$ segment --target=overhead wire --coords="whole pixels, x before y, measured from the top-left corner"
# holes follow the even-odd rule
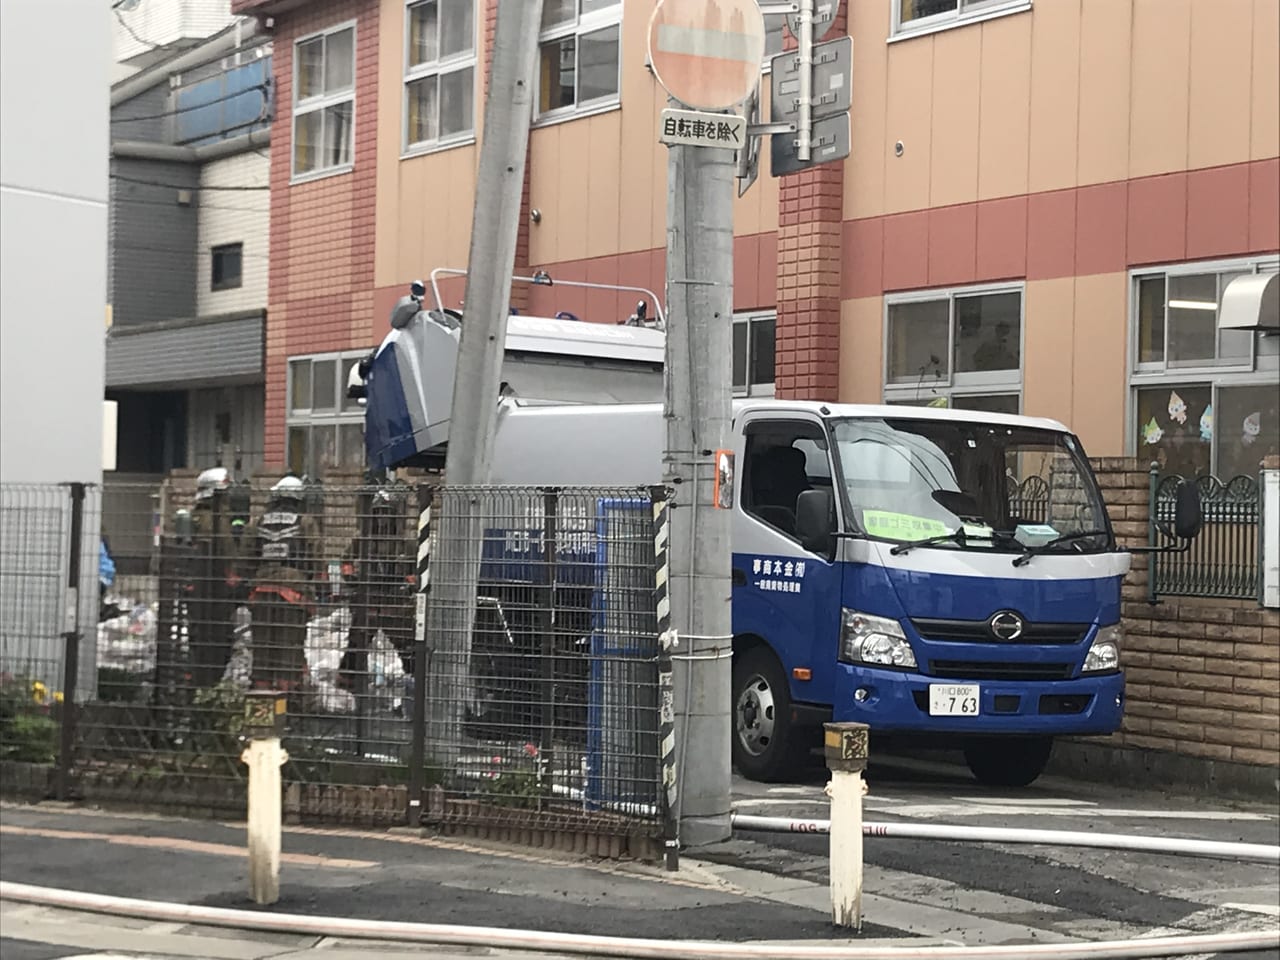
[[[138,116],[118,117],[111,117],[110,123],[128,123],[162,119],[190,112],[198,111],[252,92],[257,92],[263,97],[264,107],[269,103],[268,95],[271,82],[268,78],[260,83],[252,85],[234,93],[227,94],[211,100],[202,101],[198,104],[184,107],[177,107],[171,110]],[[264,110],[260,110],[259,118],[253,122],[264,119]]]
[[[245,192],[266,191],[270,190],[270,185],[188,185],[168,183],[114,173],[110,173],[110,178],[122,182],[167,189],[199,191],[234,192]]]

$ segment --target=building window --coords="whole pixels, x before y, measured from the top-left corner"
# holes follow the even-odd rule
[[[290,358],[288,369],[287,398],[287,461],[290,470],[300,475],[322,476],[332,468],[359,469],[365,464],[363,437],[364,412],[358,401],[346,396],[346,386],[351,371],[364,353],[353,352]]]
[[[347,25],[295,42],[293,125],[293,173],[294,177],[342,171],[350,168],[353,162],[353,142],[355,63],[355,26]]]
[[[551,120],[617,104],[619,100],[621,0],[549,0],[544,4],[539,44],[538,71],[537,119]]]
[[[216,246],[211,249],[211,290],[216,291],[238,288],[242,286],[242,242]]]
[[[1249,331],[1220,331],[1217,326],[1223,291],[1231,280],[1242,275],[1280,270],[1280,261],[1269,259],[1185,264],[1131,273],[1131,448],[1142,460],[1158,462],[1162,473],[1195,476],[1211,474],[1225,480],[1241,475],[1256,476],[1262,457],[1280,453],[1280,338]]]
[[[1023,289],[1019,286],[982,287],[917,293],[886,297],[886,357],[884,398],[887,403],[938,406],[1016,414],[1020,411],[1022,380]]]
[[[406,152],[473,140],[474,136],[474,101],[476,52],[474,0],[422,0],[406,6],[405,141]]]
[[[1030,8],[1032,0],[891,0],[893,11],[893,35],[905,35],[965,24],[998,15],[1023,11]]]
[[[733,323],[733,391],[735,396],[773,396],[775,381],[775,346],[776,316],[770,313],[735,316]]]

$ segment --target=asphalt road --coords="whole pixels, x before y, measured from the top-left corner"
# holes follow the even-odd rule
[[[866,917],[920,934],[956,936],[968,943],[995,942],[1023,927],[1027,939],[1060,936],[1094,939],[1273,929],[1280,923],[1280,866],[1085,848],[960,843],[868,837],[864,845]],[[940,754],[929,761],[883,758],[868,771],[869,792],[864,802],[864,820],[1080,831],[1280,844],[1280,810],[1273,804],[1132,789],[1046,777],[1024,790],[992,790],[977,785],[959,760]],[[730,869],[747,868],[824,887],[829,879],[826,835],[737,831],[733,843],[701,855]],[[735,810],[776,817],[827,818],[830,807],[822,791],[828,776],[819,761],[791,785],[767,785],[735,778]],[[948,912],[965,917],[950,928]],[[919,912],[919,923],[910,923],[913,907]]]
[[[430,842],[349,832],[327,835],[305,831],[286,833],[285,850],[301,858],[285,863],[284,896],[277,910],[635,936],[731,940],[824,939],[842,935],[828,924],[827,837],[819,835],[738,831],[727,843],[685,852],[679,877],[599,865],[549,864],[515,851],[463,850]],[[969,945],[1112,939],[1191,933],[1275,930],[1280,923],[1280,867],[1262,864],[1089,849],[867,838],[863,939],[902,936]],[[865,819],[1106,832],[1280,844],[1280,812],[1272,805],[1043,778],[1028,789],[998,791],[981,788],[958,763],[879,760],[869,772]],[[243,827],[157,818],[141,819],[74,811],[7,807],[0,812],[0,876],[6,880],[221,906],[244,907]],[[825,771],[819,763],[790,785],[766,785],[735,778],[735,810],[768,816],[826,818]],[[0,949],[2,960],[56,960],[91,955],[93,949],[23,943],[7,923]],[[1229,956],[1280,958],[1275,951]]]

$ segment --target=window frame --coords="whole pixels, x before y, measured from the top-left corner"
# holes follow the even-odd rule
[[[350,19],[294,39],[292,51],[292,79],[290,129],[290,185],[346,174],[354,170],[357,124],[358,50],[359,39],[357,21]],[[301,172],[297,171],[297,123],[299,116],[314,112],[322,113],[329,108],[348,102],[351,104],[351,159],[348,163]],[[349,91],[332,94],[323,94],[300,100],[298,96],[300,64],[298,50],[301,45],[322,37],[326,40],[325,54],[327,66],[327,37],[344,32],[349,28],[352,34],[352,83]]]
[[[745,418],[742,428],[742,460],[736,494],[737,505],[744,515],[760,527],[801,547],[805,554],[830,562],[830,558],[804,547],[796,534],[784,530],[765,519],[755,512],[753,471],[751,466],[752,442],[754,436],[783,428],[810,431],[821,436],[826,443],[827,476],[832,494],[835,517],[833,531],[843,530],[846,507],[843,494],[844,482],[831,434],[826,423],[822,419],[803,413],[782,413],[775,411],[753,411]]]
[[[919,401],[926,383],[893,383],[890,374],[890,312],[894,305],[948,301],[948,331],[946,349],[947,375],[928,384],[933,396],[946,397],[948,408],[953,408],[952,397],[1017,396],[1018,412],[1022,413],[1025,383],[1026,335],[1026,281],[1012,281],[925,289],[884,294],[882,310],[882,401],[887,404]],[[1015,376],[1013,371],[970,372],[957,374],[955,370],[956,318],[955,300],[959,298],[1016,293],[1019,297],[1019,361]]]
[[[532,123],[535,127],[546,126],[621,109],[621,89],[623,53],[623,22],[624,0],[618,0],[607,8],[582,15],[581,10],[582,0],[575,0],[575,13],[573,18],[544,30],[540,28],[537,40],[537,61],[535,65],[532,105]],[[616,91],[612,96],[600,97],[583,104],[578,97],[578,88],[581,72],[577,64],[581,37],[615,26],[618,33],[618,47]],[[546,44],[563,40],[572,36],[575,41],[575,103],[569,106],[554,108],[544,112],[539,109],[541,98],[541,50]]]
[[[216,292],[239,289],[243,288],[244,274],[244,241],[227,242],[210,246],[210,292]],[[237,252],[239,268],[233,284],[225,279],[220,281],[216,278],[218,257],[220,253],[224,254],[234,248]]]
[[[1034,0],[957,0],[956,11],[949,11],[905,21],[901,19],[901,0],[888,0],[890,7],[890,32],[886,42],[890,43],[982,22],[1000,17],[1031,11]]]
[[[1222,389],[1275,385],[1280,371],[1280,342],[1274,351],[1259,352],[1258,335],[1251,340],[1248,362],[1213,362],[1204,364],[1171,366],[1168,360],[1168,278],[1207,274],[1280,272],[1280,256],[1265,254],[1251,256],[1150,265],[1130,269],[1127,276],[1128,288],[1127,384],[1125,404],[1125,453],[1134,457],[1141,455],[1138,433],[1139,391],[1157,388],[1209,388],[1214,413],[1219,410],[1219,394]],[[1139,299],[1137,294],[1141,280],[1160,276],[1166,278],[1165,341],[1165,359],[1159,363],[1140,362]],[[1215,429],[1210,447],[1210,472],[1217,477],[1220,466],[1220,439],[1215,418]]]
[[[731,336],[738,326],[746,327],[745,385],[741,388],[731,383],[732,397],[773,398],[776,394],[776,372],[777,368],[776,353],[777,312],[768,310],[756,310],[735,313],[732,318]],[[775,333],[775,359],[773,380],[756,383],[751,380],[752,361],[752,324],[764,321],[773,321]],[[733,359],[731,355],[731,382]]]
[[[411,9],[425,0],[404,0],[403,80],[402,85],[401,159],[429,154],[474,144],[477,140],[477,120],[481,74],[479,63],[480,31],[479,0],[470,0],[472,7],[472,34],[470,51],[465,54],[455,54],[415,66],[410,63],[411,21]],[[409,93],[411,83],[430,77],[438,77],[466,70],[469,66],[472,71],[472,100],[470,129],[465,132],[444,137],[439,136],[434,140],[411,142],[409,126]],[[440,102],[437,93],[437,111]]]
[[[367,355],[367,351],[345,350],[288,356],[285,363],[286,394],[285,421],[285,460],[290,458],[289,439],[291,429],[305,429],[328,428],[335,431],[335,452],[340,457],[341,451],[338,441],[340,426],[364,426],[364,408],[357,406],[352,409],[344,409],[343,403],[346,398],[346,384],[345,369],[348,362],[355,363]],[[311,380],[313,395],[315,382],[314,367],[316,362],[333,361],[335,374],[335,407],[331,410],[319,410],[309,407],[294,411],[293,406],[293,364],[307,360],[312,365]],[[314,452],[309,441],[306,459],[307,474],[315,467]],[[338,464],[342,467],[363,467],[363,457],[359,465]]]

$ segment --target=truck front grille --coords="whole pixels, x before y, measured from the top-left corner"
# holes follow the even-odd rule
[[[932,675],[939,678],[963,680],[1048,680],[1065,679],[1071,675],[1071,663],[998,662],[988,661],[935,660],[929,661]]]
[[[1081,641],[1088,632],[1090,625],[1078,623],[1026,623],[1023,634],[1015,641],[997,641],[990,629],[987,621],[920,618],[910,621],[923,639],[940,642],[964,642],[1034,644],[1073,644]]]

